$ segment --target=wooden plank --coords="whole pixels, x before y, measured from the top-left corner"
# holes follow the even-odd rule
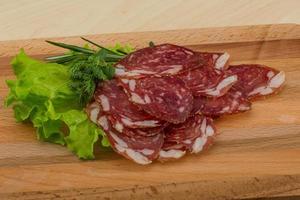
[[[295,24],[279,24],[277,25],[242,26],[231,27],[215,28],[192,29],[164,31],[148,32],[124,33],[108,34],[85,36],[104,45],[111,45],[116,43],[114,42],[128,43],[138,47],[142,47],[147,45],[150,40],[156,43],[162,43],[166,42],[179,44],[182,45],[207,44],[219,44],[241,42],[267,41],[271,40],[294,39],[300,39],[300,26]],[[0,57],[15,55],[18,52],[20,48],[24,48],[28,54],[32,55],[37,54],[49,54],[60,53],[65,51],[59,48],[44,43],[45,39],[22,40],[12,41],[6,41],[0,42]],[[65,37],[63,38],[47,38],[55,41],[76,44],[85,44],[79,37]]]
[[[219,134],[215,146],[200,155],[191,155],[174,162],[158,163],[147,166],[140,166],[119,156],[108,149],[97,149],[95,161],[80,161],[65,148],[52,144],[37,141],[32,127],[28,124],[19,124],[15,123],[11,109],[0,108],[0,199],[100,199],[175,199],[232,199],[244,199],[261,197],[268,198],[300,197],[300,108],[299,104],[300,94],[300,47],[299,30],[295,31],[295,25],[277,26],[278,30],[271,26],[265,29],[264,35],[274,35],[270,30],[280,33],[282,26],[286,30],[294,30],[293,37],[279,36],[275,39],[262,37],[259,39],[250,37],[233,42],[228,34],[228,41],[224,35],[212,42],[209,37],[200,41],[192,35],[189,39],[180,38],[180,31],[169,35],[161,33],[136,33],[128,34],[127,38],[135,38],[135,45],[143,46],[147,34],[164,34],[159,41],[164,42],[186,43],[195,50],[226,51],[232,55],[231,63],[235,64],[244,63],[260,63],[272,66],[286,72],[287,82],[282,92],[263,101],[258,101],[253,104],[253,108],[250,112],[225,117],[217,120],[216,124]],[[3,81],[14,77],[9,66],[10,54],[0,57],[0,102],[3,106],[3,99],[8,91]],[[43,51],[36,49],[27,49],[36,57],[41,58],[51,53],[56,51],[41,41],[35,41]],[[29,43],[29,41],[11,42],[0,43],[0,47],[14,47]],[[92,36],[96,38],[105,37],[117,41],[119,36],[125,41],[126,35],[120,35]],[[225,29],[217,28],[203,31],[213,34],[218,30]],[[194,35],[199,35],[203,30],[194,31]],[[76,37],[64,40],[77,41]],[[138,40],[139,36],[144,34],[144,39]],[[251,25],[251,30],[255,32],[255,27]],[[258,32],[264,29],[259,25]],[[233,33],[238,36],[237,32]]]

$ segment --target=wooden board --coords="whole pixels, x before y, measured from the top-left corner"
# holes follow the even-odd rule
[[[262,197],[275,199],[293,196],[296,199],[300,198],[300,29],[299,25],[287,24],[283,25],[248,26],[175,31],[96,35],[87,37],[105,44],[111,44],[116,41],[129,42],[138,47],[144,46],[151,40],[157,43],[168,42],[184,45],[196,50],[209,51],[228,51],[231,56],[231,63],[261,63],[286,72],[287,79],[286,84],[282,92],[263,101],[255,101],[252,111],[232,116],[224,117],[216,121],[216,125],[220,134],[217,138],[216,144],[209,150],[199,155],[190,155],[174,162],[161,163],[157,162],[148,166],[140,166],[117,155],[111,151],[97,151],[96,160],[92,161],[83,161],[79,160],[65,148],[52,144],[37,141],[34,130],[29,124],[16,124],[11,109],[3,109],[3,99],[7,92],[4,80],[14,78],[9,65],[12,55],[17,54],[19,47],[24,47],[29,54],[40,58],[50,54],[58,53],[62,50],[51,46],[41,40],[9,41],[0,43],[0,96],[1,100],[0,121],[0,199],[100,199],[183,199],[245,199]],[[78,44],[82,43],[78,37],[51,39],[58,41],[70,42]]]

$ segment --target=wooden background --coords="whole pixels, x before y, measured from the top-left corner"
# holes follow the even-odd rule
[[[210,51],[226,51],[231,54],[231,64],[250,63],[258,63],[265,64],[286,72],[286,84],[282,92],[263,101],[254,102],[252,111],[245,113],[226,117],[216,120],[216,124],[219,134],[215,145],[209,150],[198,155],[189,155],[177,161],[162,163],[156,162],[148,166],[140,166],[122,157],[111,151],[97,151],[95,161],[82,161],[77,158],[65,148],[57,145],[37,141],[33,128],[28,124],[17,124],[14,119],[12,110],[0,107],[0,199],[106,199],[175,199],[193,200],[197,199],[206,200],[264,198],[270,200],[287,199],[291,197],[295,200],[300,199],[300,60],[300,26],[293,24],[280,25],[252,26],[200,29],[190,30],[99,35],[89,36],[93,40],[112,45],[115,41],[129,42],[138,47],[144,46],[150,39],[157,43],[170,42],[185,45],[195,50]],[[48,45],[42,40],[22,40],[24,41],[0,42],[0,104],[3,105],[3,98],[8,92],[3,80],[14,78],[9,63],[12,57],[22,46],[30,55],[41,58],[46,55],[61,52],[61,49]],[[58,38],[53,40],[80,44],[84,43],[77,37],[71,38]]]
[[[211,27],[221,27],[243,25],[268,24],[289,23],[300,23],[300,0],[87,0],[39,0],[0,0],[0,40],[30,39],[32,38],[69,36],[93,34],[126,32],[147,31],[179,29]]]

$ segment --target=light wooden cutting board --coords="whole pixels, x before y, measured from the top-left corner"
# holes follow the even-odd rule
[[[116,42],[130,43],[138,47],[146,46],[150,40],[159,43],[167,42],[187,46],[195,50],[208,51],[226,51],[231,54],[231,64],[248,63],[261,63],[286,72],[286,84],[282,92],[263,101],[257,101],[253,103],[253,109],[249,112],[215,120],[219,135],[214,146],[210,149],[198,155],[189,155],[177,161],[162,163],[157,162],[148,166],[141,166],[129,161],[109,150],[103,151],[96,150],[97,159],[93,161],[82,161],[77,158],[65,148],[52,144],[36,141],[35,130],[28,124],[19,124],[14,121],[12,110],[3,108],[3,98],[8,92],[4,80],[14,78],[9,64],[11,57],[17,53],[19,48],[24,47],[27,53],[33,56],[41,58],[47,55],[64,51],[49,45],[42,40],[10,41],[0,43],[0,96],[1,100],[0,121],[0,199],[100,199],[176,199],[244,199],[260,197],[274,198],[292,196],[296,199],[300,197],[300,25],[286,24],[280,25],[250,26],[155,32],[96,35],[86,37],[104,44],[112,44]],[[77,36],[72,38],[59,38],[51,40],[79,44],[83,44]]]

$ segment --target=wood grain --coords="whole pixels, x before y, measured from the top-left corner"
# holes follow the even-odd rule
[[[99,0],[89,0],[88,3],[84,0],[60,0],[58,4],[56,1],[50,0],[37,1],[33,0],[20,0],[16,1],[6,0],[1,0],[0,7],[0,40],[9,40],[50,37],[60,37],[91,34],[128,32],[147,31],[169,30],[199,28],[207,27],[236,26],[256,24],[300,23],[300,16],[299,12],[300,0],[204,0],[150,0],[115,0],[111,1]]]
[[[15,123],[11,109],[0,108],[0,199],[179,199],[222,199],[277,198],[300,197],[300,67],[300,35],[299,26],[294,25],[258,26],[189,30],[183,31],[155,32],[104,35],[90,36],[95,39],[107,39],[106,44],[115,41],[130,41],[134,46],[142,47],[148,39],[154,37],[159,42],[172,42],[186,45],[196,50],[221,51],[227,51],[232,55],[231,63],[235,64],[244,63],[258,63],[265,64],[286,72],[287,81],[282,91],[277,95],[254,103],[251,111],[246,113],[224,117],[215,121],[219,133],[215,145],[209,150],[197,155],[189,155],[177,161],[162,163],[155,163],[149,166],[140,166],[124,159],[108,149],[96,149],[96,161],[80,161],[65,148],[55,145],[37,141],[32,127],[28,124],[19,124]],[[11,55],[15,53],[20,46],[25,45],[28,52],[33,56],[41,58],[49,53],[53,54],[58,50],[50,47],[41,40],[0,42],[1,55],[0,62],[0,90],[1,104],[7,92],[4,80],[14,78],[9,65]],[[78,38],[61,38],[56,40],[79,42]],[[9,50],[4,53],[3,48]]]

